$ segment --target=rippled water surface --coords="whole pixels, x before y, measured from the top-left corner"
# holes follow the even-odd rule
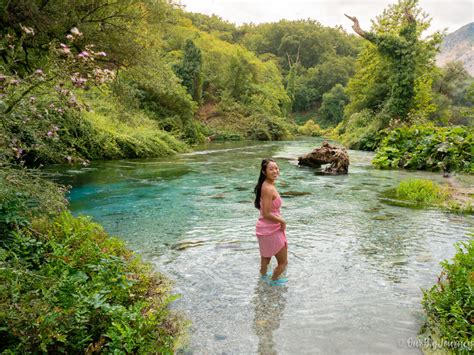
[[[89,214],[111,233],[118,236],[176,282],[174,291],[183,295],[172,307],[183,311],[192,322],[187,353],[232,354],[243,353],[322,354],[419,354],[419,349],[407,346],[410,338],[415,338],[422,321],[420,302],[422,297],[421,289],[433,285],[440,270],[439,262],[454,255],[454,241],[466,240],[473,225],[473,217],[449,214],[438,210],[414,210],[383,204],[380,193],[394,186],[405,177],[424,177],[443,181],[436,173],[374,170],[370,164],[372,153],[349,150],[351,164],[348,176],[317,176],[312,169],[297,167],[297,156],[310,151],[321,142],[317,138],[296,141],[264,143],[246,142],[213,144],[194,152],[164,159],[100,162],[75,170],[62,166],[53,171],[56,180],[73,185],[70,197],[73,214]],[[279,163],[281,174],[277,187],[283,198],[282,214],[287,221],[287,236],[289,244],[288,284],[284,287],[271,287],[259,280],[259,251],[254,232],[258,212],[253,206],[253,188],[257,180],[260,162],[263,157],[273,157]],[[284,196],[289,191],[309,193],[301,196]]]

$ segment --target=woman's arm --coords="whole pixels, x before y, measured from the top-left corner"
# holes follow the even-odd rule
[[[286,225],[286,223],[283,218],[282,218],[271,213],[271,208],[273,200],[272,199],[275,191],[276,193],[275,188],[274,188],[265,184],[262,187],[261,193],[262,199],[262,214],[264,218],[272,221],[280,223]]]

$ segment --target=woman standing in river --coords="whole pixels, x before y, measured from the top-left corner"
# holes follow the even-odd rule
[[[282,285],[287,282],[287,278],[279,278],[281,274],[285,271],[287,264],[287,247],[288,245],[285,232],[286,228],[286,223],[280,215],[280,209],[282,202],[281,198],[275,186],[275,182],[279,175],[279,169],[277,163],[272,159],[264,159],[261,164],[260,176],[254,190],[256,195],[255,200],[255,207],[260,210],[260,215],[256,225],[256,233],[259,244],[261,259],[261,264],[260,271],[262,278],[268,279],[267,269],[273,255],[276,257],[278,264],[274,270],[270,280],[268,280],[271,285]]]

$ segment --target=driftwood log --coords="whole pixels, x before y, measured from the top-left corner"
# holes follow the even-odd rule
[[[298,164],[301,165],[319,168],[325,164],[329,164],[322,173],[332,175],[347,174],[349,166],[349,157],[345,148],[341,147],[332,146],[326,141],[324,141],[321,147],[315,149],[311,152],[303,156],[298,157]]]

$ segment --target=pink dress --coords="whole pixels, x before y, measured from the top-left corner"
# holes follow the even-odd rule
[[[262,216],[263,211],[263,207],[261,203],[260,211],[260,215],[256,225],[256,233],[259,244],[260,254],[263,257],[271,257],[278,253],[287,244],[286,233],[281,231],[281,224],[277,222],[266,219]],[[276,199],[272,201],[271,213],[280,217],[280,208],[282,204],[282,200],[279,194]]]

